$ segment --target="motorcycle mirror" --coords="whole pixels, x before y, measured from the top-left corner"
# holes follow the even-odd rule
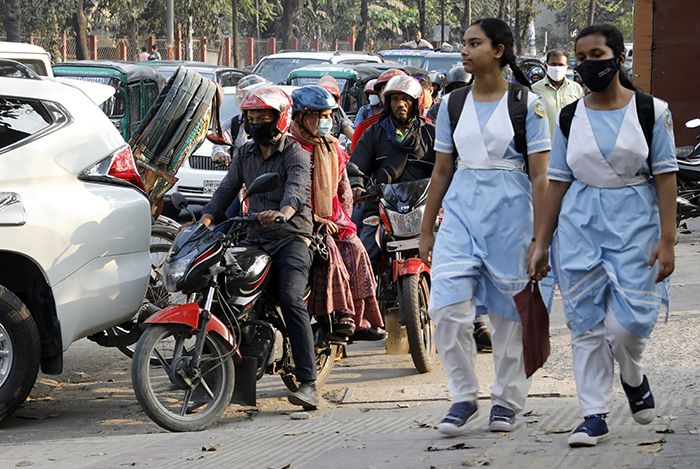
[[[264,173],[256,178],[249,186],[245,197],[248,198],[252,195],[268,192],[276,189],[281,186],[281,179],[279,173]]]
[[[346,167],[348,176],[351,177],[357,178],[358,177],[365,177],[365,175],[359,168],[355,163],[349,162]]]
[[[700,127],[700,119],[698,118],[696,118],[689,121],[685,124],[687,128],[691,129],[695,128]]]
[[[216,145],[226,145],[230,146],[231,144],[224,136],[218,135],[214,133],[209,133],[206,138],[212,143]]]
[[[180,193],[176,192],[171,195],[171,202],[174,207],[179,210],[182,210],[188,207],[188,202],[184,196]]]

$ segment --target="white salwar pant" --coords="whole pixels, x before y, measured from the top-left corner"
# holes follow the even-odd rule
[[[641,358],[647,339],[640,337],[625,330],[616,319],[614,313],[608,310],[606,318],[588,331],[577,337],[572,336],[571,342],[574,374],[582,416],[608,413],[614,379],[614,361],[618,362],[622,379],[627,384],[633,387],[639,386],[643,380],[643,372]]]
[[[435,324],[435,338],[437,348],[448,376],[448,387],[454,402],[469,401],[476,401],[479,387],[475,372],[476,346],[473,336],[476,307],[472,299],[431,311],[430,315]],[[530,380],[526,378],[524,370],[521,324],[490,313],[489,318],[494,330],[491,338],[495,371],[495,379],[491,391],[492,404],[505,407],[517,413],[522,411],[530,385]]]

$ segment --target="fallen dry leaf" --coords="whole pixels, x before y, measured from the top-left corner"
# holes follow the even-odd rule
[[[207,446],[203,446],[201,449],[202,452],[214,452],[218,450],[218,444],[214,444]]]
[[[562,434],[571,432],[571,428],[549,428],[544,430],[545,435],[546,434]]]
[[[438,451],[460,450],[465,449],[473,449],[474,447],[469,445],[465,443],[459,443],[449,446],[432,446],[432,445],[427,448],[427,451],[431,452]]]
[[[24,460],[15,464],[15,467],[26,467],[34,465],[34,462],[26,460]]]

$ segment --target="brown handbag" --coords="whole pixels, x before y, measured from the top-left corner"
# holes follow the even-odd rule
[[[523,290],[513,297],[522,323],[522,336],[525,374],[528,378],[543,366],[550,354],[549,315],[545,304],[542,298],[537,281],[531,281]]]

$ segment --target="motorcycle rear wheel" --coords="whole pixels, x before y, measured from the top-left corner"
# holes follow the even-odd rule
[[[317,388],[321,388],[329,378],[333,368],[336,354],[339,346],[336,344],[331,344],[327,350],[320,351],[316,350],[317,375],[316,384]],[[286,374],[282,375],[282,379],[287,388],[292,392],[296,392],[300,385],[293,374]]]
[[[132,383],[137,400],[146,414],[157,424],[163,428],[175,432],[184,432],[204,430],[214,423],[224,412],[231,401],[234,388],[235,372],[233,358],[229,351],[229,347],[221,337],[214,333],[206,335],[200,367],[200,380],[190,387],[177,375],[177,371],[186,369],[187,357],[191,356],[195,338],[191,330],[185,327],[176,325],[153,325],[145,330],[136,347],[132,363]],[[152,363],[154,359],[160,363],[156,367]]]
[[[417,274],[403,276],[399,279],[398,292],[400,317],[405,321],[410,353],[416,369],[421,373],[431,372],[436,352],[435,345],[433,341],[433,332],[434,326],[428,314],[429,288],[427,280],[424,275]]]

